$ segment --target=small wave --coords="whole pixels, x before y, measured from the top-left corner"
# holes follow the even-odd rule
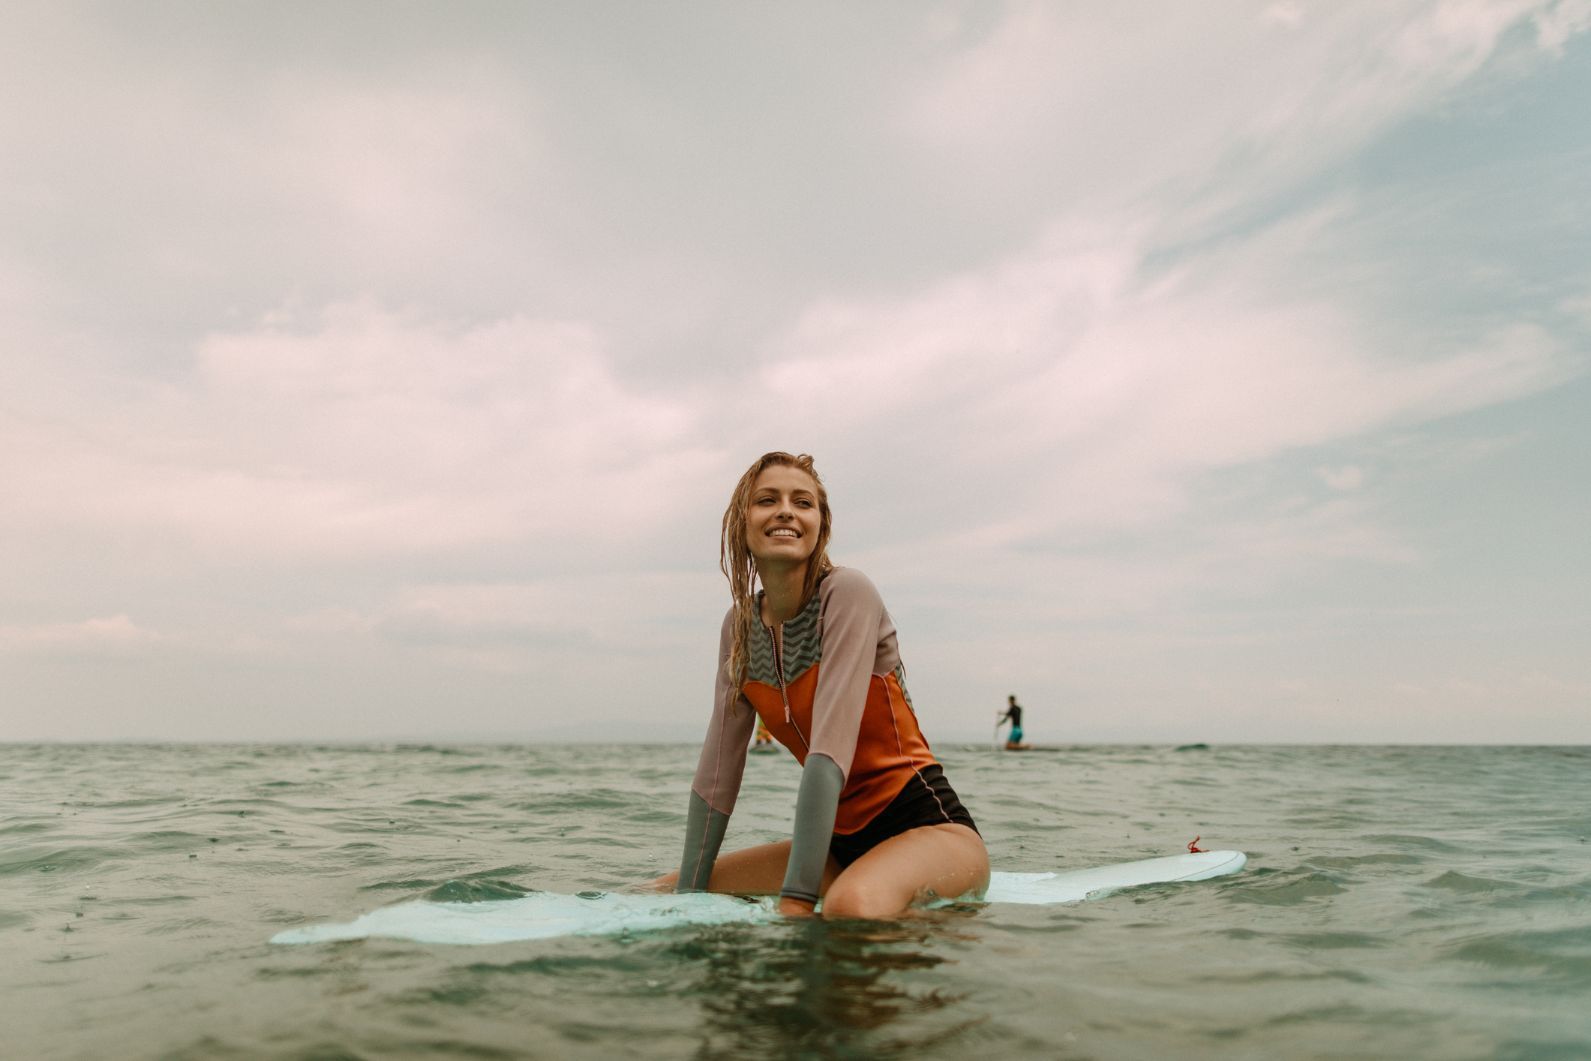
[[[1528,886],[1514,882],[1470,875],[1455,871],[1447,871],[1424,883],[1423,887],[1462,894],[1490,895],[1503,894],[1515,894],[1527,890]]]
[[[107,908],[118,908],[131,907],[135,908],[152,907],[159,907],[176,904],[196,901],[197,897],[183,894],[167,894],[165,895],[137,896],[132,897],[108,899],[102,900]]]
[[[1389,941],[1383,937],[1357,932],[1338,931],[1283,934],[1277,937],[1288,945],[1307,951],[1328,950],[1376,949],[1387,947]]]
[[[401,880],[382,881],[359,886],[358,891],[382,891],[386,890],[409,891],[435,887],[444,882],[432,879],[407,879]]]
[[[424,889],[439,889],[457,884],[473,885],[479,883],[490,884],[503,884],[514,889],[520,886],[503,881],[506,877],[534,872],[533,867],[521,865],[508,865],[481,870],[477,872],[443,880],[427,878],[414,878],[378,882],[361,886],[359,891],[381,891],[385,890],[414,891]],[[520,889],[520,894],[527,894],[535,889]]]
[[[627,849],[635,849],[647,846],[643,841],[620,837],[571,835],[566,831],[559,834],[570,847],[593,847]]]
[[[201,916],[190,916],[163,921],[153,925],[146,930],[146,935],[161,936],[173,933],[186,932],[222,927],[225,923],[209,917]]]
[[[383,817],[360,820],[344,818],[333,822],[333,829],[338,834],[372,834],[391,835],[401,832],[404,827],[396,818]]]
[[[627,952],[607,955],[554,954],[496,962],[477,961],[462,966],[465,972],[478,975],[510,975],[539,974],[561,976],[591,972],[616,971],[626,973],[645,969],[646,965],[629,957]]]
[[[493,993],[486,984],[451,983],[443,986],[418,988],[394,996],[393,1001],[401,1005],[426,1005],[433,1004],[449,1007],[470,1007],[490,998]],[[478,1044],[454,1044],[454,1049],[441,1049],[441,1044],[430,1044],[430,1048],[437,1051],[437,1056],[470,1056],[475,1057],[498,1056],[509,1058],[521,1056],[504,1052],[483,1052]]]
[[[106,862],[122,857],[122,853],[110,848],[84,846],[43,850],[36,849],[20,851],[0,862],[0,877],[33,873],[67,873],[92,869]]]
[[[1512,974],[1528,971],[1563,984],[1591,988],[1591,927],[1554,931],[1526,931],[1490,934],[1469,939],[1450,948],[1447,955],[1455,961],[1474,963],[1494,972]]]
[[[195,847],[209,839],[202,835],[180,830],[153,830],[148,832],[136,833],[126,838],[126,842],[148,850],[161,851],[180,851]]]
[[[490,879],[468,879],[464,880],[450,880],[428,892],[424,898],[434,902],[470,903],[517,899],[530,894],[531,890],[509,881]]]
[[[1335,810],[1313,810],[1306,813],[1291,814],[1279,820],[1295,835],[1315,835],[1331,832],[1351,832],[1363,822],[1362,818]]]
[[[1386,865],[1402,865],[1423,864],[1426,860],[1416,856],[1405,854],[1384,852],[1353,856],[1314,856],[1310,858],[1310,863],[1323,867],[1349,869],[1363,866]]]
[[[1287,871],[1268,871],[1261,869],[1248,875],[1242,888],[1232,889],[1226,893],[1235,901],[1265,905],[1295,905],[1339,895],[1347,890],[1333,875],[1323,872],[1304,869]]]
[[[1450,843],[1430,837],[1410,834],[1376,834],[1363,837],[1362,842],[1368,844],[1384,844],[1390,846],[1398,846],[1426,851],[1448,853],[1462,853],[1468,850],[1465,846]]]
[[[1255,968],[1250,970],[1219,974],[1207,974],[1200,978],[1207,983],[1217,983],[1235,986],[1246,985],[1273,984],[1283,982],[1312,983],[1323,981],[1339,981],[1354,984],[1367,984],[1373,982],[1373,978],[1359,970],[1343,968],[1328,968],[1304,970],[1267,968]]]
[[[0,828],[0,836],[14,836],[20,834],[32,834],[49,832],[57,828],[56,824],[44,821],[25,822]]]
[[[1573,883],[1553,886],[1531,886],[1518,896],[1520,904],[1537,903],[1561,904],[1566,902],[1575,903],[1583,903],[1591,900],[1591,878]]]
[[[1554,1039],[1538,1038],[1514,1039],[1501,1043],[1494,1057],[1499,1061],[1584,1061],[1587,1051],[1585,1037]]]
[[[637,794],[609,787],[591,788],[580,794],[567,794],[561,803],[566,813],[585,811],[616,809],[622,810],[634,807],[637,801]]]
[[[85,809],[102,810],[114,810],[153,807],[180,807],[182,802],[181,798],[170,796],[161,796],[107,801],[73,801],[64,805]]]
[[[292,809],[292,804],[266,797],[238,798],[230,797],[215,799],[206,802],[205,806],[211,813],[242,814],[249,810],[260,808],[277,808]]]
[[[278,968],[269,967],[256,970],[254,974],[255,979],[262,981],[311,979],[331,976],[342,975],[340,970],[327,966],[298,966],[300,967]]]

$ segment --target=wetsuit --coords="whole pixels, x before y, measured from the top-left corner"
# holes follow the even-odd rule
[[[738,689],[726,673],[735,617],[732,608],[722,627],[713,714],[692,787],[678,890],[705,890],[739,790],[749,736],[758,717],[803,766],[788,868],[780,895],[816,903],[828,855],[845,865],[891,836],[919,826],[954,822],[976,828],[952,791],[919,728],[904,682],[895,629],[872,582],[855,569],[837,568],[827,574],[800,613],[776,629],[762,628],[746,644],[746,674]]]
[[[998,721],[1005,721],[1008,717],[1012,725],[1008,739],[1008,743],[1020,743],[1023,737],[1022,720],[1022,709],[1019,704],[1011,703],[1007,711]]]

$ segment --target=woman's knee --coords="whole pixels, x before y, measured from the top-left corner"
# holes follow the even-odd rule
[[[826,917],[876,919],[893,917],[904,912],[910,904],[909,896],[904,901],[896,889],[864,881],[848,881],[842,878],[829,888],[823,899],[822,913]]]

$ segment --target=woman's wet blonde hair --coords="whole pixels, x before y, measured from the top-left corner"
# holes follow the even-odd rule
[[[729,581],[734,608],[733,637],[726,669],[737,688],[744,683],[748,639],[758,635],[761,618],[756,596],[757,569],[747,542],[747,517],[756,480],[765,469],[776,466],[792,467],[810,476],[816,487],[820,524],[817,540],[809,561],[801,601],[803,608],[810,599],[820,578],[834,567],[826,553],[832,527],[832,517],[825,488],[810,455],[773,451],[760,456],[740,478],[723,517],[720,558],[721,569]]]

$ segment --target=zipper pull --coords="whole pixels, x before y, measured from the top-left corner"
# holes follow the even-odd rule
[[[801,740],[804,748],[810,747],[794,721],[788,697],[783,669],[781,640],[774,627],[768,627],[774,654],[776,677],[779,683],[785,721]],[[783,624],[779,623],[778,630],[782,631]]]

